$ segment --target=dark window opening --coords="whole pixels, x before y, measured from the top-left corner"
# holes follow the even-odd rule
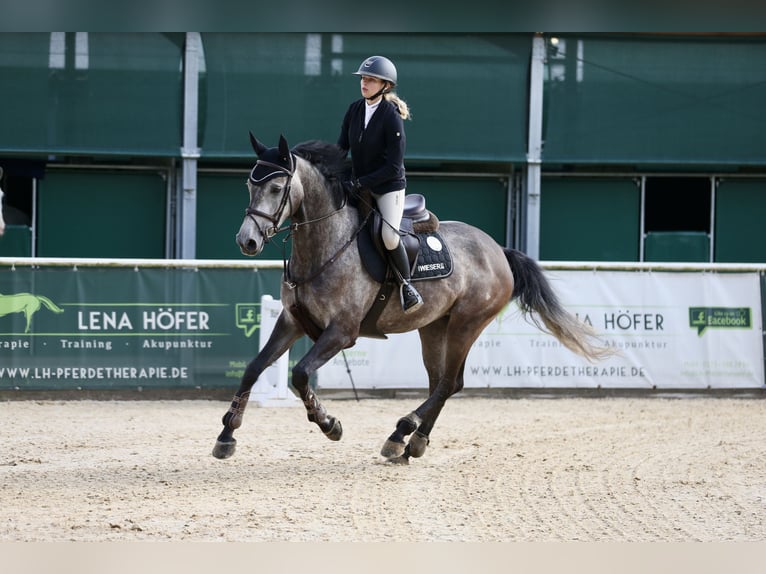
[[[4,194],[3,207],[3,216],[4,220],[7,225],[20,225],[31,226],[32,214],[33,182],[32,178],[7,174],[3,179],[2,186]]]
[[[647,177],[645,181],[645,233],[653,232],[688,231],[710,233],[711,207],[711,188],[710,179],[705,177]]]
[[[17,158],[0,158],[0,165],[3,169],[2,188],[4,193],[3,210],[3,216],[7,225],[23,225],[31,227],[32,223],[34,191],[34,180],[44,177],[45,163],[41,161]]]

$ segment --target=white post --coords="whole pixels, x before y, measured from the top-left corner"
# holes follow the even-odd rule
[[[289,352],[286,352],[263,372],[254,385],[250,397],[250,402],[260,407],[275,406],[292,406],[300,404],[300,399],[289,389],[288,380]],[[282,305],[279,300],[275,300],[269,295],[263,295],[261,299],[261,309],[259,350],[263,349],[271,334],[282,309]]]
[[[179,245],[176,254],[181,259],[194,259],[196,255],[196,216],[197,194],[197,161],[200,156],[197,139],[199,95],[199,61],[202,56],[201,34],[197,32],[187,32],[184,61],[184,105],[183,146],[181,150],[182,164],[180,188],[179,215],[180,219],[177,235]]]
[[[531,62],[529,96],[530,94],[526,194],[527,192],[526,221],[526,254],[533,259],[539,259],[540,233],[540,214],[542,143],[543,101],[544,68],[545,56],[545,40],[543,36],[538,34],[533,39]]]

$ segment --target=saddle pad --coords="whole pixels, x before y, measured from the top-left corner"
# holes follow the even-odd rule
[[[441,278],[451,275],[453,269],[451,256],[448,248],[441,235],[437,232],[425,233],[417,235],[420,244],[420,248],[411,281]]]

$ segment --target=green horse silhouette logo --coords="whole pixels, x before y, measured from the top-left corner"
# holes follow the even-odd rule
[[[48,298],[44,296],[27,293],[19,293],[11,295],[0,295],[0,317],[14,313],[24,313],[26,318],[26,326],[25,333],[30,332],[31,321],[32,317],[43,305],[55,313],[62,313],[64,310],[59,307]]]

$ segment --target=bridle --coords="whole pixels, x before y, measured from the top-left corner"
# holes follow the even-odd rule
[[[287,181],[282,189],[282,195],[279,205],[274,213],[270,214],[254,208],[250,204],[246,209],[245,213],[253,222],[264,239],[264,243],[269,243],[270,239],[279,233],[285,231],[292,231],[284,239],[285,244],[299,227],[327,219],[340,212],[347,206],[348,196],[344,193],[341,205],[335,209],[316,218],[300,222],[295,222],[287,226],[279,227],[279,222],[288,203],[291,214],[293,210],[292,201],[290,195],[292,179],[295,172],[295,162],[291,153],[290,157],[291,165],[287,167],[260,159],[256,163],[248,179],[250,183],[257,185],[269,179],[283,175],[287,177]],[[355,241],[357,236],[365,226],[370,215],[368,214],[361,223],[348,241],[328,260],[321,265],[318,270],[308,277],[298,280],[292,276],[287,258],[283,253],[285,282],[292,288],[311,281],[321,274],[326,268],[333,264],[344,251]],[[257,180],[252,176],[258,166],[264,166],[274,170]],[[273,225],[263,228],[259,223],[255,216],[267,219]]]
[[[254,184],[258,184],[272,178],[284,174],[288,179],[282,189],[283,194],[278,207],[274,214],[269,214],[249,206],[245,210],[246,216],[251,219],[264,239],[264,243],[269,243],[270,239],[281,232],[289,230],[293,232],[302,226],[321,221],[330,217],[341,211],[346,207],[348,198],[345,193],[339,207],[319,217],[301,222],[294,222],[289,226],[278,227],[279,222],[288,203],[291,215],[293,211],[292,200],[290,195],[292,179],[295,172],[295,162],[291,153],[290,158],[292,164],[289,168],[263,160],[258,160],[249,177],[248,181]],[[257,180],[252,176],[258,166],[265,166],[275,170]],[[255,216],[263,217],[272,223],[270,227],[262,228]],[[289,238],[291,234],[284,239],[285,243]]]
[[[282,217],[285,208],[290,202],[290,213],[292,213],[292,203],[290,197],[290,192],[295,163],[290,153],[290,167],[285,167],[277,164],[262,160],[258,160],[253,168],[247,181],[256,184],[283,174],[288,178],[282,189],[282,195],[279,206],[273,214],[269,214],[254,208],[250,204],[246,209],[245,213],[253,222],[264,239],[264,243],[269,243],[270,239],[280,232],[289,229],[295,225],[279,228],[279,222]],[[259,166],[263,166],[275,169],[260,180],[256,180],[253,176],[254,172]],[[270,227],[262,228],[255,216],[263,217],[273,224]]]

